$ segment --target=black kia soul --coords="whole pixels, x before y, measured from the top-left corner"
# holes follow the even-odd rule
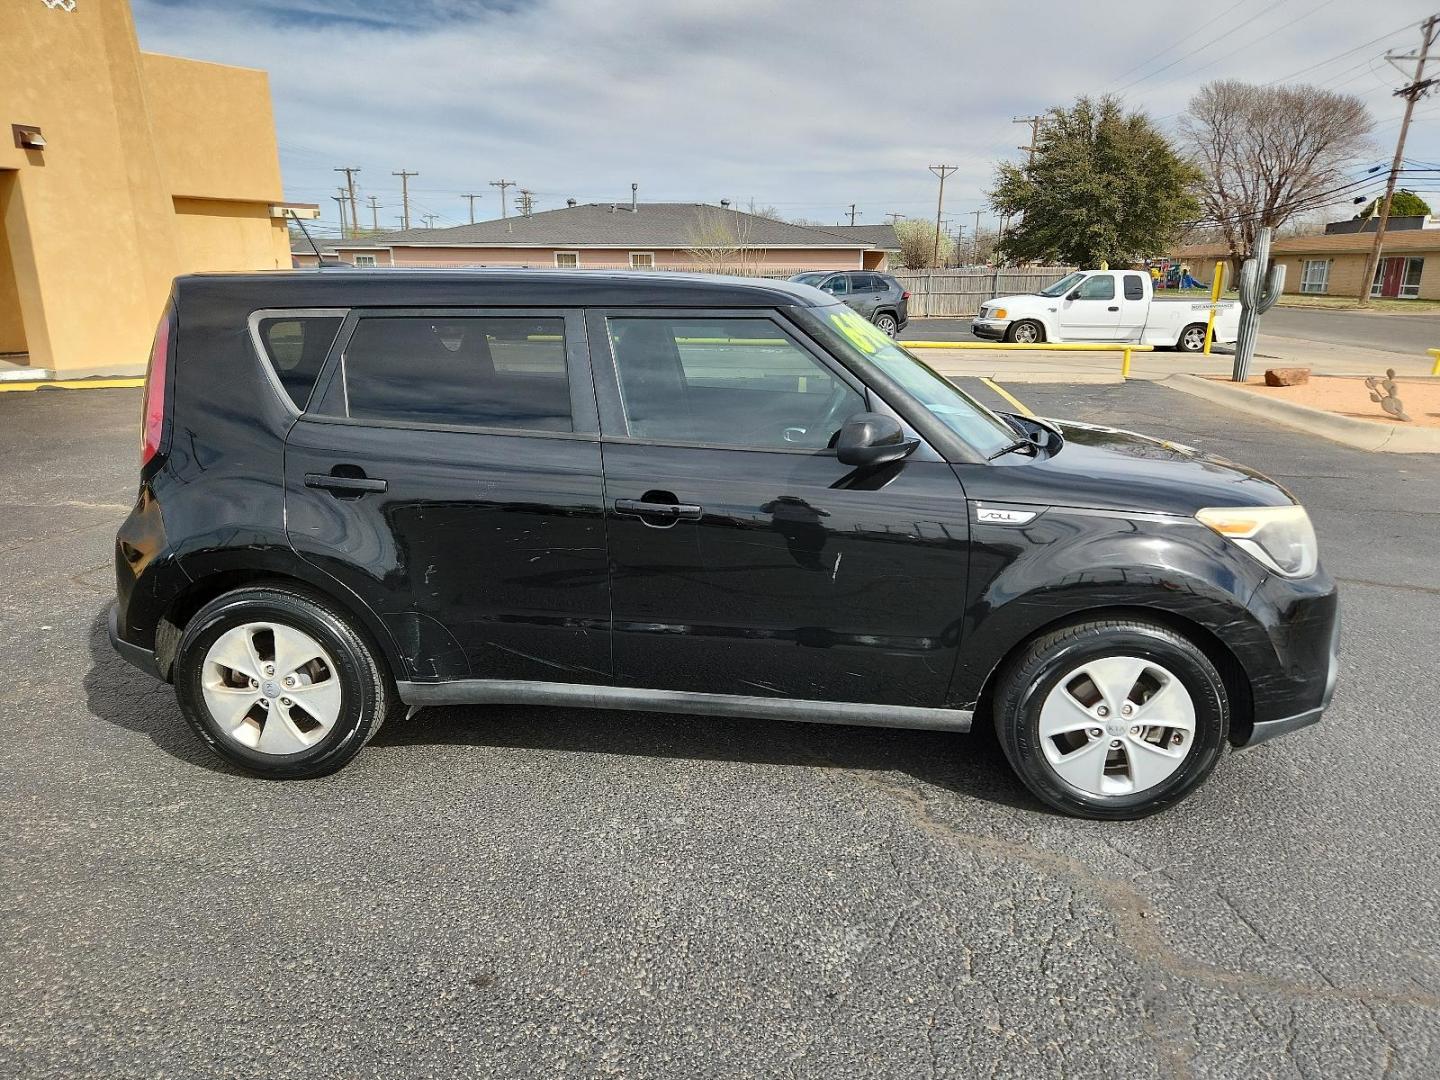
[[[118,598],[109,633],[122,656],[174,686],[188,723],[221,758],[264,777],[309,778],[336,770],[406,706],[531,703],[951,730],[992,722],[1012,766],[1038,798],[1072,815],[1138,817],[1177,802],[1206,778],[1227,743],[1243,747],[1317,721],[1334,688],[1338,601],[1305,511],[1263,475],[1174,444],[1106,428],[989,412],[852,311],[808,285],[680,274],[357,271],[181,277],[158,330],[146,386],[140,495],[117,537]]]

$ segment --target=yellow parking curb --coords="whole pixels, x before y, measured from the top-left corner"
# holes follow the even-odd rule
[[[1034,413],[1018,399],[989,377],[982,377],[981,381],[986,384],[989,388],[1013,406],[1022,415],[1033,417]]]
[[[77,389],[134,388],[143,387],[145,383],[144,378],[107,378],[105,379],[84,379],[32,381],[0,382],[0,392],[32,391],[44,388]]]

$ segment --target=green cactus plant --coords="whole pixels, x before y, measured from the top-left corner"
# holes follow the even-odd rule
[[[1261,229],[1256,239],[1253,257],[1243,261],[1239,280],[1240,320],[1231,381],[1244,382],[1257,344],[1259,317],[1271,308],[1282,294],[1285,280],[1285,265],[1281,264],[1270,267],[1263,288],[1259,282],[1263,269],[1268,263],[1273,230],[1268,227]]]

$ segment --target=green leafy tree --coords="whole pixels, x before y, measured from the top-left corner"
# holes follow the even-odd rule
[[[1419,196],[1407,190],[1397,190],[1392,197],[1390,218],[1401,217],[1428,216],[1431,212],[1430,206]],[[1367,218],[1378,215],[1381,200],[1377,198],[1365,207],[1355,218]]]
[[[1164,252],[1177,238],[1185,222],[1198,217],[1201,207],[1195,192],[1202,180],[1199,170],[1178,156],[1147,115],[1123,112],[1119,99],[1108,96],[1095,100],[1080,96],[1073,108],[1053,108],[1044,119],[1033,160],[1024,166],[1001,162],[989,198],[997,214],[1017,220],[1006,233],[1000,249],[1002,255],[1013,260],[1071,264],[1093,269],[1103,262],[1116,266]]]

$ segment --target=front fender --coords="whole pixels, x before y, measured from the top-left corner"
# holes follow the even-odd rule
[[[1106,610],[1143,609],[1160,612],[1166,622],[1198,625],[1231,652],[1248,671],[1272,672],[1279,662],[1264,623],[1249,609],[1249,600],[1266,576],[1263,568],[1206,527],[1192,520],[1158,515],[1124,515],[1103,511],[1050,508],[1024,527],[972,523],[971,563],[960,654],[946,703],[952,707],[973,707],[997,667],[1022,643],[1047,627],[1086,617],[1104,617]]]

